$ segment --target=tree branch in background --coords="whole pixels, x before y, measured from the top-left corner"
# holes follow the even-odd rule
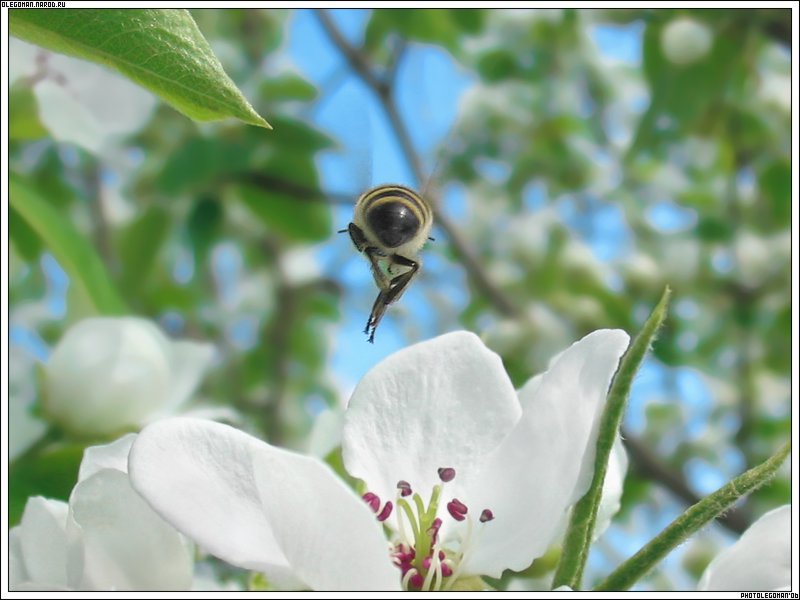
[[[622,434],[624,445],[633,461],[635,470],[646,479],[660,483],[688,505],[693,505],[700,501],[701,497],[694,492],[680,474],[670,467],[643,441],[635,437],[627,435],[623,429]],[[751,520],[743,508],[735,508],[717,519],[721,524],[733,532],[742,533],[750,526]]]
[[[269,191],[285,194],[301,201],[315,201],[338,205],[355,205],[356,197],[352,194],[321,191],[315,188],[275,176],[268,173],[252,171],[238,174],[231,179],[242,182],[246,182]]]
[[[390,80],[375,73],[368,58],[361,52],[349,44],[325,11],[316,9],[315,13],[326,33],[348,62],[353,70],[376,95],[387,116],[405,157],[419,183],[426,179],[421,159],[412,141],[410,134],[397,109]],[[523,318],[522,312],[497,285],[493,283],[474,253],[453,224],[441,210],[437,202],[432,202],[435,220],[447,236],[452,246],[474,284],[499,312],[505,316]],[[625,442],[632,463],[642,476],[661,485],[689,505],[693,505],[700,499],[691,489],[681,474],[673,469],[651,451],[643,441],[626,436]],[[750,525],[749,520],[739,508],[719,519],[720,523],[732,531],[740,533]]]
[[[393,90],[389,79],[376,74],[365,56],[346,41],[325,11],[317,10],[315,12],[322,26],[334,44],[342,53],[353,69],[376,95],[390,122],[392,128],[399,141],[403,154],[410,166],[415,177],[419,183],[425,181],[425,174],[421,159],[415,148],[408,131],[400,116],[393,98]],[[438,202],[431,202],[435,221],[448,237],[452,246],[474,283],[502,315],[510,317],[521,315],[520,311],[501,289],[492,282],[472,250],[449,219],[441,210]]]

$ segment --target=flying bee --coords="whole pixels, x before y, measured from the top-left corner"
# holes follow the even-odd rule
[[[375,332],[388,306],[399,299],[421,268],[421,262],[416,255],[428,239],[433,222],[433,210],[425,199],[410,188],[399,185],[380,185],[363,193],[356,202],[353,220],[346,230],[349,234],[357,250],[365,255],[370,262],[372,274],[379,291],[364,331],[370,343],[374,342]]]

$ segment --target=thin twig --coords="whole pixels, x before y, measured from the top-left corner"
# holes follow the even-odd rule
[[[689,486],[683,477],[665,463],[646,443],[639,439],[629,435],[623,430],[622,435],[624,443],[629,455],[633,459],[635,468],[639,474],[647,479],[657,481],[688,505],[695,505],[702,499]],[[733,508],[725,514],[719,517],[718,521],[729,530],[738,533],[742,533],[749,527],[751,520],[743,508]]]
[[[336,192],[327,192],[299,183],[278,177],[265,172],[250,171],[234,174],[229,180],[246,182],[273,192],[277,192],[291,196],[297,200],[304,201],[322,202],[335,205],[355,205],[356,196],[352,194]]]
[[[409,164],[418,183],[425,181],[424,168],[406,126],[403,122],[393,98],[391,86],[388,79],[378,76],[372,69],[366,57],[346,41],[324,10],[315,11],[323,28],[354,70],[377,96],[382,107],[399,142],[404,156]],[[480,263],[475,253],[460,234],[455,226],[441,210],[438,202],[431,202],[435,221],[448,237],[453,248],[473,281],[481,291],[505,317],[519,317],[522,313],[498,286],[494,284]]]

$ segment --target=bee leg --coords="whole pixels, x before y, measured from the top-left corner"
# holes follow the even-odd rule
[[[399,299],[420,269],[420,263],[399,255],[392,255],[386,258],[390,263],[400,265],[405,267],[409,267],[409,270],[395,277],[389,281],[388,286],[380,292],[376,299],[365,329],[365,333],[370,333],[369,342],[373,343],[376,329],[384,314],[388,306]]]
[[[386,258],[386,254],[374,246],[370,246],[368,241],[359,227],[350,222],[348,229],[352,242],[358,251],[365,254],[370,262],[372,274],[375,281],[380,290],[384,290],[388,288],[389,284],[389,279],[380,268],[379,261]]]
[[[395,264],[407,267],[410,269],[390,280],[386,295],[385,301],[387,305],[397,301],[407,288],[410,283],[419,271],[421,263],[396,254],[387,257],[391,264]]]
[[[368,242],[361,229],[353,223],[349,223],[347,231],[348,232],[354,245],[359,252],[363,252],[367,246]]]
[[[384,314],[389,304],[386,299],[387,290],[381,290],[376,298],[365,328],[364,333],[369,335],[368,342],[373,343],[376,329]]]

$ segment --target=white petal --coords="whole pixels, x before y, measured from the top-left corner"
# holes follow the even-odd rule
[[[175,418],[157,422],[143,429],[134,443],[129,458],[129,472],[133,486],[160,515],[207,552],[237,566],[269,573],[274,569],[283,574],[288,567],[288,563],[276,542],[255,483],[251,456],[253,451],[267,446],[264,442],[226,425],[199,419]]]
[[[307,454],[323,459],[332,451],[341,445],[342,441],[342,431],[344,419],[344,411],[338,408],[331,408],[322,412],[316,417],[309,437]]]
[[[215,354],[215,348],[211,344],[188,341],[172,341],[170,351],[170,362],[172,382],[170,399],[167,407],[173,411],[186,402],[199,385],[206,371],[213,361]]]
[[[591,480],[595,450],[597,419],[604,405],[609,384],[630,338],[623,331],[601,330],[587,336],[564,352],[545,373],[519,391],[524,413],[517,426],[499,448],[489,456],[478,477],[467,481],[469,487],[462,498],[476,515],[484,508],[490,508],[496,518],[481,527],[480,542],[464,567],[466,573],[476,573],[499,577],[504,569],[522,570],[544,553],[559,532],[559,525],[569,507],[586,491]]]
[[[30,581],[30,575],[27,570],[22,550],[20,525],[10,529],[8,536],[8,568],[9,586],[12,591],[18,586]]]
[[[61,501],[39,497],[28,498],[20,524],[17,528],[22,559],[30,582],[36,584],[59,587],[67,586],[67,543],[66,528],[68,505]]]
[[[265,445],[254,451],[253,458],[256,480],[267,515],[271,522],[275,536],[294,572],[314,590],[400,590],[400,572],[390,561],[388,544],[380,524],[367,505],[323,463],[316,459]]]
[[[346,467],[350,474],[367,482],[369,490],[384,500],[395,497],[397,481],[405,479],[426,498],[434,484],[439,483],[437,468],[452,467],[459,473],[470,469],[505,437],[519,418],[521,411],[515,392],[498,355],[486,348],[476,335],[466,332],[455,332],[409,347],[390,356],[369,371],[356,388],[346,410],[343,434],[343,454]]]
[[[68,564],[71,585],[79,589],[98,590],[187,590],[191,586],[193,562],[190,546],[178,532],[151,509],[149,505],[132,489],[127,474],[114,469],[104,469],[77,484],[70,497],[70,518],[79,529],[77,539],[82,556]]]
[[[791,505],[784,505],[765,514],[746,530],[736,543],[719,554],[707,567],[698,586],[699,591],[768,591],[781,589],[791,585]]]
[[[78,481],[82,481],[97,472],[104,469],[114,469],[127,474],[128,454],[137,434],[127,434],[112,443],[102,445],[89,447],[84,450],[83,458],[80,465]]]

